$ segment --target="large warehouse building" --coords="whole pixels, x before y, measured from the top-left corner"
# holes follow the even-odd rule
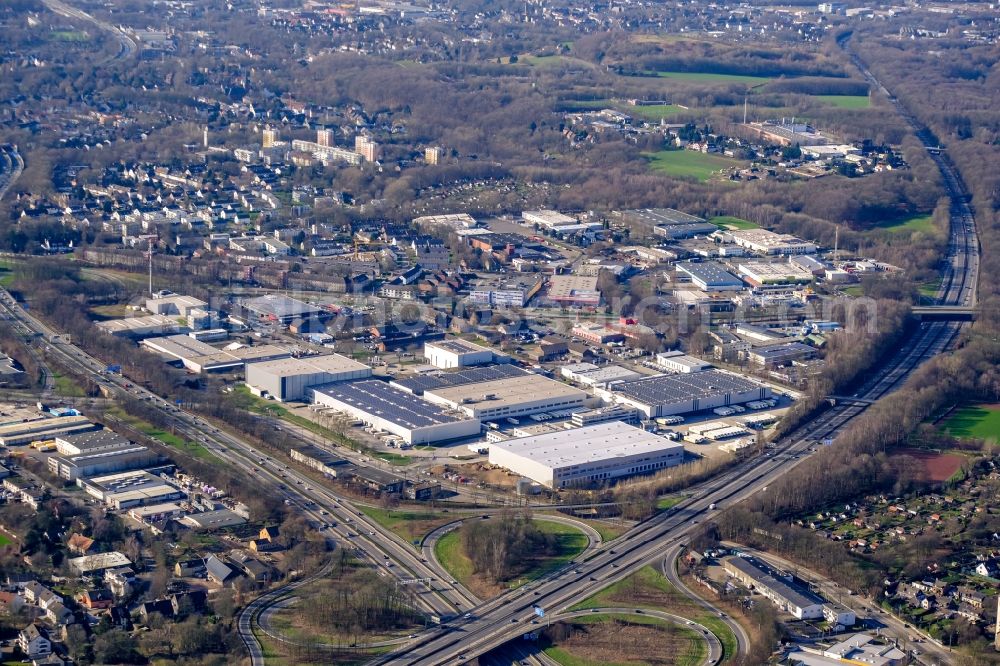
[[[292,358],[249,364],[246,371],[246,383],[253,390],[261,395],[265,394],[279,401],[296,401],[304,399],[306,387],[348,380],[365,379],[371,377],[372,371],[369,366],[337,354],[324,355],[297,359]]]
[[[438,368],[447,369],[471,366],[492,363],[494,359],[494,354],[490,349],[458,338],[444,340],[425,342],[424,349],[424,355],[428,362]]]
[[[619,421],[611,421],[589,426],[493,443],[489,444],[489,461],[552,488],[597,485],[625,477],[655,472],[681,463],[684,457],[683,445]]]
[[[524,376],[530,373],[512,364],[484,366],[451,372],[425,373],[415,374],[405,378],[393,380],[390,384],[416,395],[421,395],[425,392],[447,387],[461,386],[512,377]]]
[[[542,412],[567,410],[587,406],[590,397],[586,392],[536,374],[529,374],[468,385],[425,390],[424,396],[427,401],[465,412],[470,417],[485,420],[520,417]]]
[[[329,407],[348,414],[370,425],[401,437],[409,444],[428,444],[478,435],[481,427],[479,421],[451,409],[430,403],[405,391],[378,380],[353,381],[308,387],[305,395],[317,404]]]
[[[174,335],[143,340],[142,345],[147,349],[157,353],[170,362],[180,361],[186,369],[194,373],[213,372],[240,371],[248,364],[290,357],[290,352],[286,349],[268,344],[252,346],[230,345],[223,349],[218,348],[185,335]]]
[[[598,394],[607,401],[634,406],[644,413],[647,418],[683,414],[768,398],[772,395],[770,388],[740,376],[719,370],[706,370],[689,374],[671,375],[658,375],[616,385],[613,391],[597,390]]]

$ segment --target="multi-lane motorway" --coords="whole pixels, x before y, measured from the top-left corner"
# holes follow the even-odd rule
[[[377,663],[429,665],[460,663],[486,652],[522,634],[537,605],[551,612],[563,610],[663,555],[665,551],[681,543],[687,534],[717,506],[735,502],[756,493],[790,470],[817,440],[832,438],[876,400],[899,386],[920,363],[945,350],[952,343],[962,324],[939,321],[921,324],[894,356],[865,383],[855,396],[866,402],[839,404],[777,444],[774,454],[763,460],[751,460],[699,486],[691,496],[673,509],[643,523],[578,564],[527,593],[511,593],[491,602],[492,607],[473,614],[470,618],[444,625],[405,650],[382,658]],[[944,154],[934,156],[951,199],[949,257],[942,270],[943,281],[937,297],[940,305],[975,306],[979,264],[979,247],[974,218],[958,172]],[[852,54],[865,76],[888,97],[927,145],[934,141],[931,134],[920,125]]]
[[[24,310],[6,291],[0,290],[0,315],[15,322],[26,335],[41,337],[47,353],[78,373],[94,377],[115,397],[140,399],[161,410],[172,422],[174,430],[180,435],[203,444],[212,454],[270,488],[293,504],[313,523],[321,525],[321,532],[331,540],[356,550],[384,575],[406,580],[420,579],[428,582],[409,584],[416,605],[427,613],[448,616],[471,609],[478,600],[468,598],[410,545],[394,534],[382,529],[354,506],[295,469],[255,450],[250,444],[193,414],[180,409],[119,375],[102,373],[105,365],[68,341]]]
[[[403,650],[379,659],[379,663],[432,664],[458,663],[500,646],[529,628],[536,604],[551,612],[560,612],[616,580],[621,579],[680,544],[697,523],[712,513],[711,504],[724,506],[757,492],[791,469],[817,440],[833,437],[868,406],[864,403],[841,403],[780,442],[772,455],[745,463],[699,486],[685,502],[635,527],[626,534],[544,580],[482,603],[448,582],[439,569],[397,536],[379,527],[348,503],[300,472],[261,454],[246,442],[191,413],[180,410],[123,377],[102,375],[104,364],[62,338],[19,306],[6,292],[0,291],[0,310],[28,334],[41,336],[51,357],[85,375],[99,376],[113,396],[144,399],[173,420],[176,432],[202,443],[216,456],[283,495],[316,524],[329,539],[355,549],[385,576],[432,581],[409,586],[414,592],[414,603],[432,614],[459,617],[419,636]],[[950,246],[937,301],[942,305],[975,307],[979,260],[975,222],[961,178],[947,156],[934,151],[932,155],[952,200]],[[961,327],[960,323],[939,321],[922,324],[888,362],[857,392],[857,398],[873,402],[895,388],[922,362],[947,348]],[[883,92],[929,147],[936,147],[933,137],[887,92],[852,52],[852,56],[871,83]],[[256,665],[263,661],[251,624],[262,602],[241,615],[240,629]],[[4,150],[6,180],[0,182],[0,197],[23,167],[19,154]],[[45,0],[50,7],[76,11],[56,0]],[[123,52],[132,52],[123,42]]]
[[[2,173],[0,173],[0,201],[23,172],[24,163],[22,158],[15,147],[10,144],[4,144],[0,149],[0,159],[2,159]]]
[[[111,33],[119,45],[119,52],[111,59],[125,59],[131,56],[137,49],[137,43],[120,28],[99,20],[89,14],[58,0],[41,0],[52,12],[59,15],[90,23],[103,31]]]

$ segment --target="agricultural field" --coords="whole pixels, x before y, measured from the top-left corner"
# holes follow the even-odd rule
[[[878,224],[875,228],[879,230],[887,231],[891,233],[908,233],[919,232],[927,234],[932,234],[936,232],[931,215],[918,215],[907,218],[888,220]]]
[[[741,161],[717,155],[684,150],[672,150],[643,154],[649,161],[650,168],[654,171],[681,178],[691,178],[704,182],[718,176],[725,170],[734,168],[743,165]]]
[[[855,110],[870,108],[871,104],[870,97],[863,95],[815,95],[814,98],[826,104],[832,105],[842,109]]]
[[[962,439],[981,439],[996,442],[1000,441],[1000,405],[994,404],[990,405],[971,405],[959,408],[952,413],[941,424],[941,429],[954,437]]]
[[[702,72],[668,72],[658,71],[649,73],[651,75],[675,80],[711,84],[744,84],[751,87],[762,85],[772,81],[770,77]]]

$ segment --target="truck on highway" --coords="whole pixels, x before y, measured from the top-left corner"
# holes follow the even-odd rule
[[[715,510],[717,507],[716,503],[711,503],[708,508],[710,509],[708,510]]]

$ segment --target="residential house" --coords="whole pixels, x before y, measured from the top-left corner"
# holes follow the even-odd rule
[[[135,572],[129,567],[117,567],[117,568],[106,570],[104,574],[104,581],[114,596],[119,599],[129,597],[132,593],[135,586]]]
[[[5,584],[9,587],[23,590],[26,585],[37,580],[35,575],[32,573],[10,573],[6,575]]]
[[[79,555],[85,555],[90,554],[91,550],[94,546],[95,542],[93,539],[77,533],[74,533],[69,539],[67,543],[68,549],[72,552]]]
[[[89,610],[104,610],[112,607],[114,603],[114,597],[109,589],[102,588],[84,591],[81,595],[79,600],[82,605]]]
[[[170,598],[170,602],[174,615],[183,615],[189,613],[200,613],[204,612],[207,606],[207,592],[203,590],[193,590],[182,593],[173,594]]]
[[[280,544],[272,541],[257,539],[252,539],[248,545],[250,550],[255,553],[271,553],[283,551],[284,547]]]
[[[47,609],[50,606],[56,603],[62,603],[63,599],[48,588],[37,581],[32,581],[24,586],[24,596],[27,601],[38,606],[43,609]]]
[[[74,623],[75,619],[72,612],[61,602],[56,602],[46,608],[44,617],[50,622],[57,626],[62,626]]]
[[[270,567],[258,560],[241,551],[231,551],[229,558],[236,568],[252,581],[260,584],[269,582],[271,579],[272,571]]]
[[[154,613],[158,613],[164,617],[173,617],[173,608],[169,599],[160,599],[153,601],[145,602],[140,605],[138,609],[139,615],[144,623],[148,623],[150,618]]]
[[[30,624],[19,632],[17,642],[18,646],[23,653],[32,659],[42,657],[51,654],[51,643],[44,629],[35,624]]]
[[[196,577],[204,575],[206,570],[204,558],[195,558],[193,559],[178,561],[175,565],[174,570],[176,577]]]
[[[988,561],[984,562],[981,562],[976,566],[975,571],[978,575],[991,578],[996,578],[1000,577],[1000,571],[995,561]]]
[[[127,607],[125,606],[113,606],[110,610],[110,618],[112,626],[120,629],[124,631],[131,631],[133,627],[131,616]]]
[[[223,561],[213,554],[206,558],[205,563],[207,578],[214,583],[225,586],[230,584],[241,575],[231,566]]]

